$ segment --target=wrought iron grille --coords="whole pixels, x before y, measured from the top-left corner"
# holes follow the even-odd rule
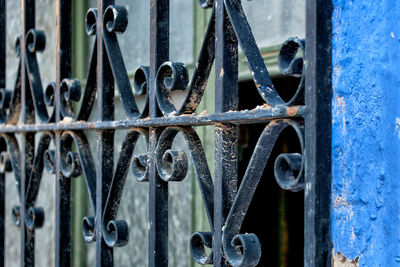
[[[171,148],[174,139],[179,132],[185,137],[198,185],[201,191],[211,231],[193,233],[190,243],[193,259],[198,263],[219,266],[256,266],[263,252],[256,234],[241,232],[241,226],[271,151],[281,131],[293,127],[301,144],[302,153],[281,154],[275,160],[274,169],[276,181],[283,189],[295,191],[304,190],[304,262],[305,266],[330,266],[330,152],[331,30],[330,21],[332,8],[329,0],[306,0],[306,41],[292,37],[283,44],[279,57],[279,65],[284,75],[302,77],[296,93],[290,101],[285,102],[276,91],[261,56],[239,0],[199,0],[202,8],[211,8],[212,12],[194,73],[190,80],[185,64],[169,61],[169,0],[151,0],[150,66],[140,66],[136,72],[133,86],[137,95],[146,95],[146,104],[142,111],[138,108],[118,43],[117,34],[123,33],[127,26],[127,10],[110,0],[98,0],[97,8],[89,9],[86,16],[86,32],[95,39],[85,88],[81,91],[80,82],[71,76],[71,1],[56,0],[57,64],[56,81],[44,89],[41,83],[36,54],[45,48],[45,33],[35,28],[35,0],[21,0],[22,12],[22,33],[16,42],[15,51],[20,62],[14,90],[5,90],[5,21],[6,15],[5,0],[0,0],[0,109],[0,143],[1,157],[0,196],[1,262],[4,263],[4,211],[5,173],[12,172],[16,179],[21,204],[12,209],[14,223],[21,229],[21,266],[34,266],[35,229],[43,225],[44,211],[35,205],[42,173],[44,169],[56,176],[56,266],[70,266],[71,235],[71,178],[84,175],[94,216],[82,218],[82,231],[85,242],[96,242],[96,266],[109,266],[113,264],[113,249],[128,243],[128,224],[116,215],[130,164],[138,181],[149,183],[149,266],[168,266],[168,183],[182,180],[186,175],[189,158],[185,153]],[[264,107],[253,110],[238,110],[238,51],[239,45],[245,55],[255,84],[265,103]],[[264,123],[265,127],[259,139],[241,183],[238,183],[237,163],[238,124]],[[212,178],[201,142],[193,127],[213,124],[215,131],[215,172]],[[215,66],[215,114],[198,115],[194,113],[203,96],[213,62]],[[112,160],[115,129],[129,129],[116,162]],[[119,121],[114,120],[115,86],[128,119]],[[174,90],[186,90],[186,100],[177,108],[169,94]],[[144,136],[147,143],[147,154],[133,155],[135,144],[140,136]],[[97,150],[94,157],[84,131],[97,131]],[[88,121],[89,115],[97,108],[97,121]],[[80,100],[84,103],[75,111],[73,103]],[[41,136],[35,152],[35,135]],[[299,49],[305,59],[296,56]],[[207,255],[205,247],[212,248]]]

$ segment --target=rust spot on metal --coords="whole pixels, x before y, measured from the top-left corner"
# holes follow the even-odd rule
[[[287,110],[286,109],[288,115],[291,116],[295,116],[297,114],[299,107],[288,107]]]

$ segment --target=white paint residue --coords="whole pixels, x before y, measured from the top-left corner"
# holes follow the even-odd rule
[[[396,131],[400,140],[400,118],[396,118],[395,129],[395,133]]]

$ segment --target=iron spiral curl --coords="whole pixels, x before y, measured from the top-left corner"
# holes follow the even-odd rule
[[[210,8],[212,8],[214,4],[214,0],[199,0],[199,3],[201,7],[205,9]]]
[[[25,218],[25,224],[27,228],[31,230],[35,229],[40,228],[42,227],[44,223],[45,217],[44,209],[41,207],[29,207],[28,211]]]
[[[85,29],[88,36],[94,36],[96,33],[97,14],[97,8],[89,8],[86,14],[85,21]]]
[[[72,102],[76,102],[80,100],[81,96],[81,89],[80,82],[76,79],[64,79],[61,83],[60,89],[61,99],[60,97],[61,103],[61,114],[63,118],[69,117],[72,119],[74,116],[74,114]]]
[[[149,97],[148,93],[150,74],[150,70],[149,66],[140,66],[135,70],[134,79],[134,88],[137,95],[141,96],[145,95],[146,97],[144,106],[139,117],[142,118],[147,117],[149,113]]]
[[[55,151],[51,149],[47,149],[45,152],[44,157],[44,166],[46,170],[49,174],[55,174],[55,162],[56,158],[55,155]]]
[[[156,151],[156,155],[158,155],[156,161],[157,169],[158,173],[163,180],[168,182],[171,181],[182,181],[186,176],[188,169],[188,161],[186,153],[182,151],[173,150],[171,149],[173,141],[179,131],[175,128],[168,128],[163,131],[159,139]]]
[[[157,73],[157,88],[156,93],[158,104],[164,116],[175,115],[176,111],[175,105],[173,103],[169,93],[171,91],[179,90],[181,91],[185,90],[188,83],[188,71],[186,67],[183,63],[177,62],[168,62],[163,63],[160,67]]]
[[[212,251],[207,255],[205,247],[212,249],[212,244],[213,234],[210,232],[196,232],[191,236],[190,241],[190,248],[192,256],[196,263],[203,265],[209,264],[213,264],[213,253]]]
[[[53,109],[52,110],[52,111],[48,121],[48,123],[53,122],[55,122],[55,112],[56,112],[54,104],[56,88],[56,84],[53,82],[51,82],[46,88],[44,94],[44,101],[46,106]]]
[[[87,243],[91,243],[96,241],[95,224],[95,218],[93,217],[84,217],[81,224],[82,232],[84,240]]]
[[[304,100],[304,94],[305,72],[303,71],[304,65],[305,41],[306,40],[295,37],[291,37],[284,42],[281,46],[278,58],[278,65],[280,70],[283,75],[287,76],[300,78],[300,81],[296,90],[296,91],[291,98],[287,103],[287,105],[301,104]]]
[[[113,5],[109,5],[105,11],[104,16],[104,23],[108,32],[121,34],[126,30],[128,23],[128,15],[127,17],[128,12],[124,6]]]
[[[41,30],[32,29],[27,32],[25,40],[26,40],[26,44],[27,50],[31,53],[39,52],[43,52],[45,50],[46,44],[46,36],[45,32]]]
[[[107,225],[103,228],[102,233],[103,231],[103,238],[106,244],[110,247],[120,247],[124,246],[128,243],[129,239],[129,230],[127,222],[124,220],[110,220],[112,221],[108,221]]]
[[[137,181],[142,182],[148,182],[149,177],[148,170],[148,156],[147,152],[146,153],[138,154],[134,154],[132,157],[132,161],[131,166],[132,164],[132,172],[133,176]],[[149,136],[147,131],[142,130],[141,134],[144,136],[145,141],[146,151],[147,151],[148,145],[148,140]]]

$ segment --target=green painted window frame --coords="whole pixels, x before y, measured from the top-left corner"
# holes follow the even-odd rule
[[[71,235],[72,233],[71,242],[71,267],[83,267],[87,266],[86,261],[87,249],[81,233],[81,222],[83,217],[86,216],[87,206],[87,197],[85,180],[83,178],[79,179],[73,179],[72,184],[71,223]],[[87,71],[89,50],[88,45],[88,38],[85,29],[85,19],[89,4],[88,5],[89,0],[72,0],[72,77],[76,77],[81,81],[85,81]]]

